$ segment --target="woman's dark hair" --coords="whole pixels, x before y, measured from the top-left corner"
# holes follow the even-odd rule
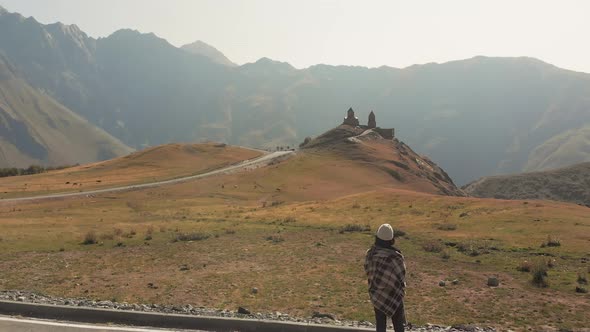
[[[383,240],[375,236],[375,245],[381,247],[388,248],[393,246],[395,242],[395,238],[391,240]]]

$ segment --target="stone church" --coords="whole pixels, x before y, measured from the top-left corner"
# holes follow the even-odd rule
[[[347,125],[355,127],[359,127],[363,129],[372,129],[386,139],[394,139],[394,128],[383,128],[377,127],[375,115],[373,111],[370,112],[368,119],[368,125],[361,125],[352,108],[347,111],[347,116],[348,117],[344,118],[343,125]]]

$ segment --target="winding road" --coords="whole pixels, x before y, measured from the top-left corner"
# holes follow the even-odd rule
[[[236,164],[215,170],[204,173],[173,179],[140,184],[115,187],[71,193],[61,193],[24,197],[4,199],[0,199],[0,203],[11,203],[37,200],[63,198],[69,197],[84,196],[116,192],[149,188],[178,183],[211,176],[228,173],[259,166],[265,166],[275,161],[283,160],[292,156],[296,152],[290,151],[276,151],[254,159],[246,160]]]

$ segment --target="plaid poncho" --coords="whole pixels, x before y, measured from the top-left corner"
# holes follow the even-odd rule
[[[402,303],[405,293],[405,276],[406,270],[403,256],[400,251],[394,248],[387,248],[374,246],[367,251],[364,267],[368,278],[370,299],[375,308],[381,311],[389,317],[392,317]]]

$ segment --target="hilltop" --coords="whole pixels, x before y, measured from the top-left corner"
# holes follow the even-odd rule
[[[587,162],[567,167],[543,171],[500,176],[485,177],[468,184],[462,188],[469,196],[503,199],[530,199],[553,200],[574,203],[590,207],[590,162]]]
[[[365,129],[344,124],[333,129],[302,145],[303,153],[316,154],[325,153],[335,155],[354,163],[363,165],[368,168],[373,169],[375,173],[384,173],[390,175],[396,187],[411,190],[445,195],[460,196],[466,195],[457,188],[446,172],[427,157],[417,154],[409,146],[395,138],[387,139],[374,129]]]

